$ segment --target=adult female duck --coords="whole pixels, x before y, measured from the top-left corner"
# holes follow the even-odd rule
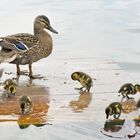
[[[19,65],[24,65],[28,64],[29,66],[29,77],[32,78],[38,78],[40,77],[33,76],[32,69],[32,63],[33,63],[43,58],[45,58],[49,56],[51,54],[53,45],[52,39],[48,32],[45,30],[43,29],[47,29],[54,33],[58,34],[58,32],[51,27],[49,19],[45,16],[43,15],[39,15],[41,16],[37,16],[34,22],[34,35],[26,33],[21,33],[0,38],[0,44],[1,48],[0,53],[0,61],[1,63],[6,62],[14,64],[16,64],[17,68],[17,74],[19,75],[23,74],[21,70],[20,72],[20,68]]]

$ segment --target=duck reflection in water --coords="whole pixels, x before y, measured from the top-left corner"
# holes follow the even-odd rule
[[[78,99],[79,100],[74,100],[69,103],[70,107],[76,112],[79,112],[84,110],[82,109],[88,108],[89,105],[92,99],[92,94],[89,92],[82,91],[81,90],[80,95]]]

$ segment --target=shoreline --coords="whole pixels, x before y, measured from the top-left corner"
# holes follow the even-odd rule
[[[26,76],[19,76],[19,88],[16,98],[18,98],[20,94],[25,94],[36,98],[36,103],[34,102],[37,106],[37,99],[40,95],[47,97],[48,101],[48,108],[46,114],[47,117],[46,124],[52,124],[50,125],[45,125],[41,127],[42,138],[45,137],[45,138],[50,137],[50,139],[54,140],[63,138],[67,140],[71,140],[72,136],[67,137],[64,133],[74,133],[73,137],[78,138],[83,136],[82,140],[84,140],[85,137],[90,139],[97,138],[101,138],[104,140],[108,139],[108,137],[102,135],[99,130],[104,126],[105,119],[105,115],[104,111],[106,106],[110,103],[116,101],[120,101],[121,99],[117,92],[119,88],[123,83],[128,82],[133,82],[133,79],[115,62],[111,60],[105,60],[97,58],[83,58],[85,57],[79,58],[65,58],[55,59],[57,58],[44,59],[38,62],[33,65],[33,69],[35,74],[41,74],[42,76],[46,76],[46,78],[41,80],[31,80]],[[81,96],[78,91],[74,90],[75,87],[79,87],[81,85],[77,82],[72,80],[70,76],[72,72],[79,70],[88,73],[91,77],[97,79],[93,81],[93,86],[89,94]],[[5,78],[15,77],[15,66],[7,64],[5,65],[1,65],[4,70],[2,76],[1,81],[5,80]],[[6,129],[10,129],[12,136],[16,137],[15,132],[21,134],[20,128],[15,125],[11,125],[15,123],[9,123],[5,122],[0,124],[0,130],[2,132]],[[29,125],[29,129],[25,127],[28,132],[25,137],[31,138],[31,133],[38,133],[38,128],[33,125]],[[52,136],[53,131],[58,131],[62,134],[57,133]],[[8,137],[4,132],[3,137],[10,138],[10,134]],[[75,128],[80,128],[79,131],[81,132],[75,132]],[[140,95],[136,95],[135,97],[136,101]],[[5,72],[11,72],[11,74],[5,74]],[[26,67],[22,67],[24,70],[28,67],[24,66]],[[39,133],[36,137],[41,137]],[[6,123],[4,130],[3,125]],[[88,127],[86,131],[84,127]],[[22,138],[19,135],[19,140]],[[41,103],[42,99],[39,99]]]

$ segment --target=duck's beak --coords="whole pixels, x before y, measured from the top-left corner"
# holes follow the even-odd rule
[[[48,30],[49,30],[54,33],[57,34],[58,34],[58,32],[50,26],[49,25]]]

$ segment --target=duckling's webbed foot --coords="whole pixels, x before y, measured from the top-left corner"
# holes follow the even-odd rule
[[[84,93],[85,92],[89,92],[90,90],[90,86],[89,86],[85,87]]]
[[[131,97],[127,97],[128,100],[133,100],[135,98]]]
[[[83,89],[83,87],[79,88],[75,88],[75,90],[79,90],[82,91]]]

